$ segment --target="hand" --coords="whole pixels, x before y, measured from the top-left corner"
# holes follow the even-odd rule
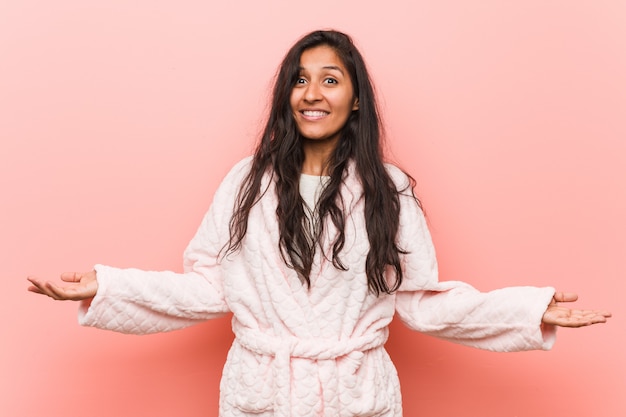
[[[572,302],[577,300],[578,296],[574,293],[556,292],[546,310],[542,319],[542,324],[553,325],[565,327],[581,327],[593,324],[606,322],[607,318],[611,317],[611,313],[606,311],[594,310],[579,310],[571,309],[558,305],[559,302]]]
[[[46,295],[56,300],[69,300],[78,301],[93,298],[96,294],[98,287],[96,271],[92,271],[84,273],[70,272],[61,274],[61,280],[71,284],[61,287],[48,281],[43,281],[35,277],[29,277],[26,279],[32,283],[28,290],[35,293]]]

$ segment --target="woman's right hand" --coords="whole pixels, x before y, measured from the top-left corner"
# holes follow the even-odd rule
[[[96,294],[98,287],[97,279],[95,270],[86,273],[70,272],[61,274],[61,280],[70,284],[63,286],[59,286],[49,281],[44,281],[34,277],[28,277],[27,279],[32,285],[28,287],[28,290],[35,293],[46,295],[56,300],[71,300],[76,301],[85,300],[93,298]]]

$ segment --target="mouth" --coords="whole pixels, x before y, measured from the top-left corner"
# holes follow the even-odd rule
[[[314,119],[312,120],[319,119],[325,117],[330,113],[325,111],[319,110],[303,110],[299,112],[306,118],[309,119]]]

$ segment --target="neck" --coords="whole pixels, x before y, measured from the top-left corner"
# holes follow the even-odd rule
[[[306,140],[306,138],[303,143],[304,159],[302,166],[302,173],[310,175],[315,175],[319,176],[328,175],[328,163],[333,152],[337,145],[337,140],[329,141]]]

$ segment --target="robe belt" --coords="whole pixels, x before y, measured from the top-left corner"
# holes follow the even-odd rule
[[[291,375],[290,362],[291,358],[301,358],[319,361],[333,361],[338,358],[349,355],[354,352],[362,353],[368,350],[382,346],[386,342],[388,335],[388,329],[384,328],[364,335],[343,340],[318,338],[311,338],[305,339],[292,336],[282,337],[270,336],[260,331],[246,328],[235,329],[236,341],[244,348],[261,355],[274,357],[273,367],[275,391],[274,406],[274,417],[291,417]],[[323,407],[329,415],[336,416],[339,409],[339,396],[337,392],[325,400],[333,403]]]

